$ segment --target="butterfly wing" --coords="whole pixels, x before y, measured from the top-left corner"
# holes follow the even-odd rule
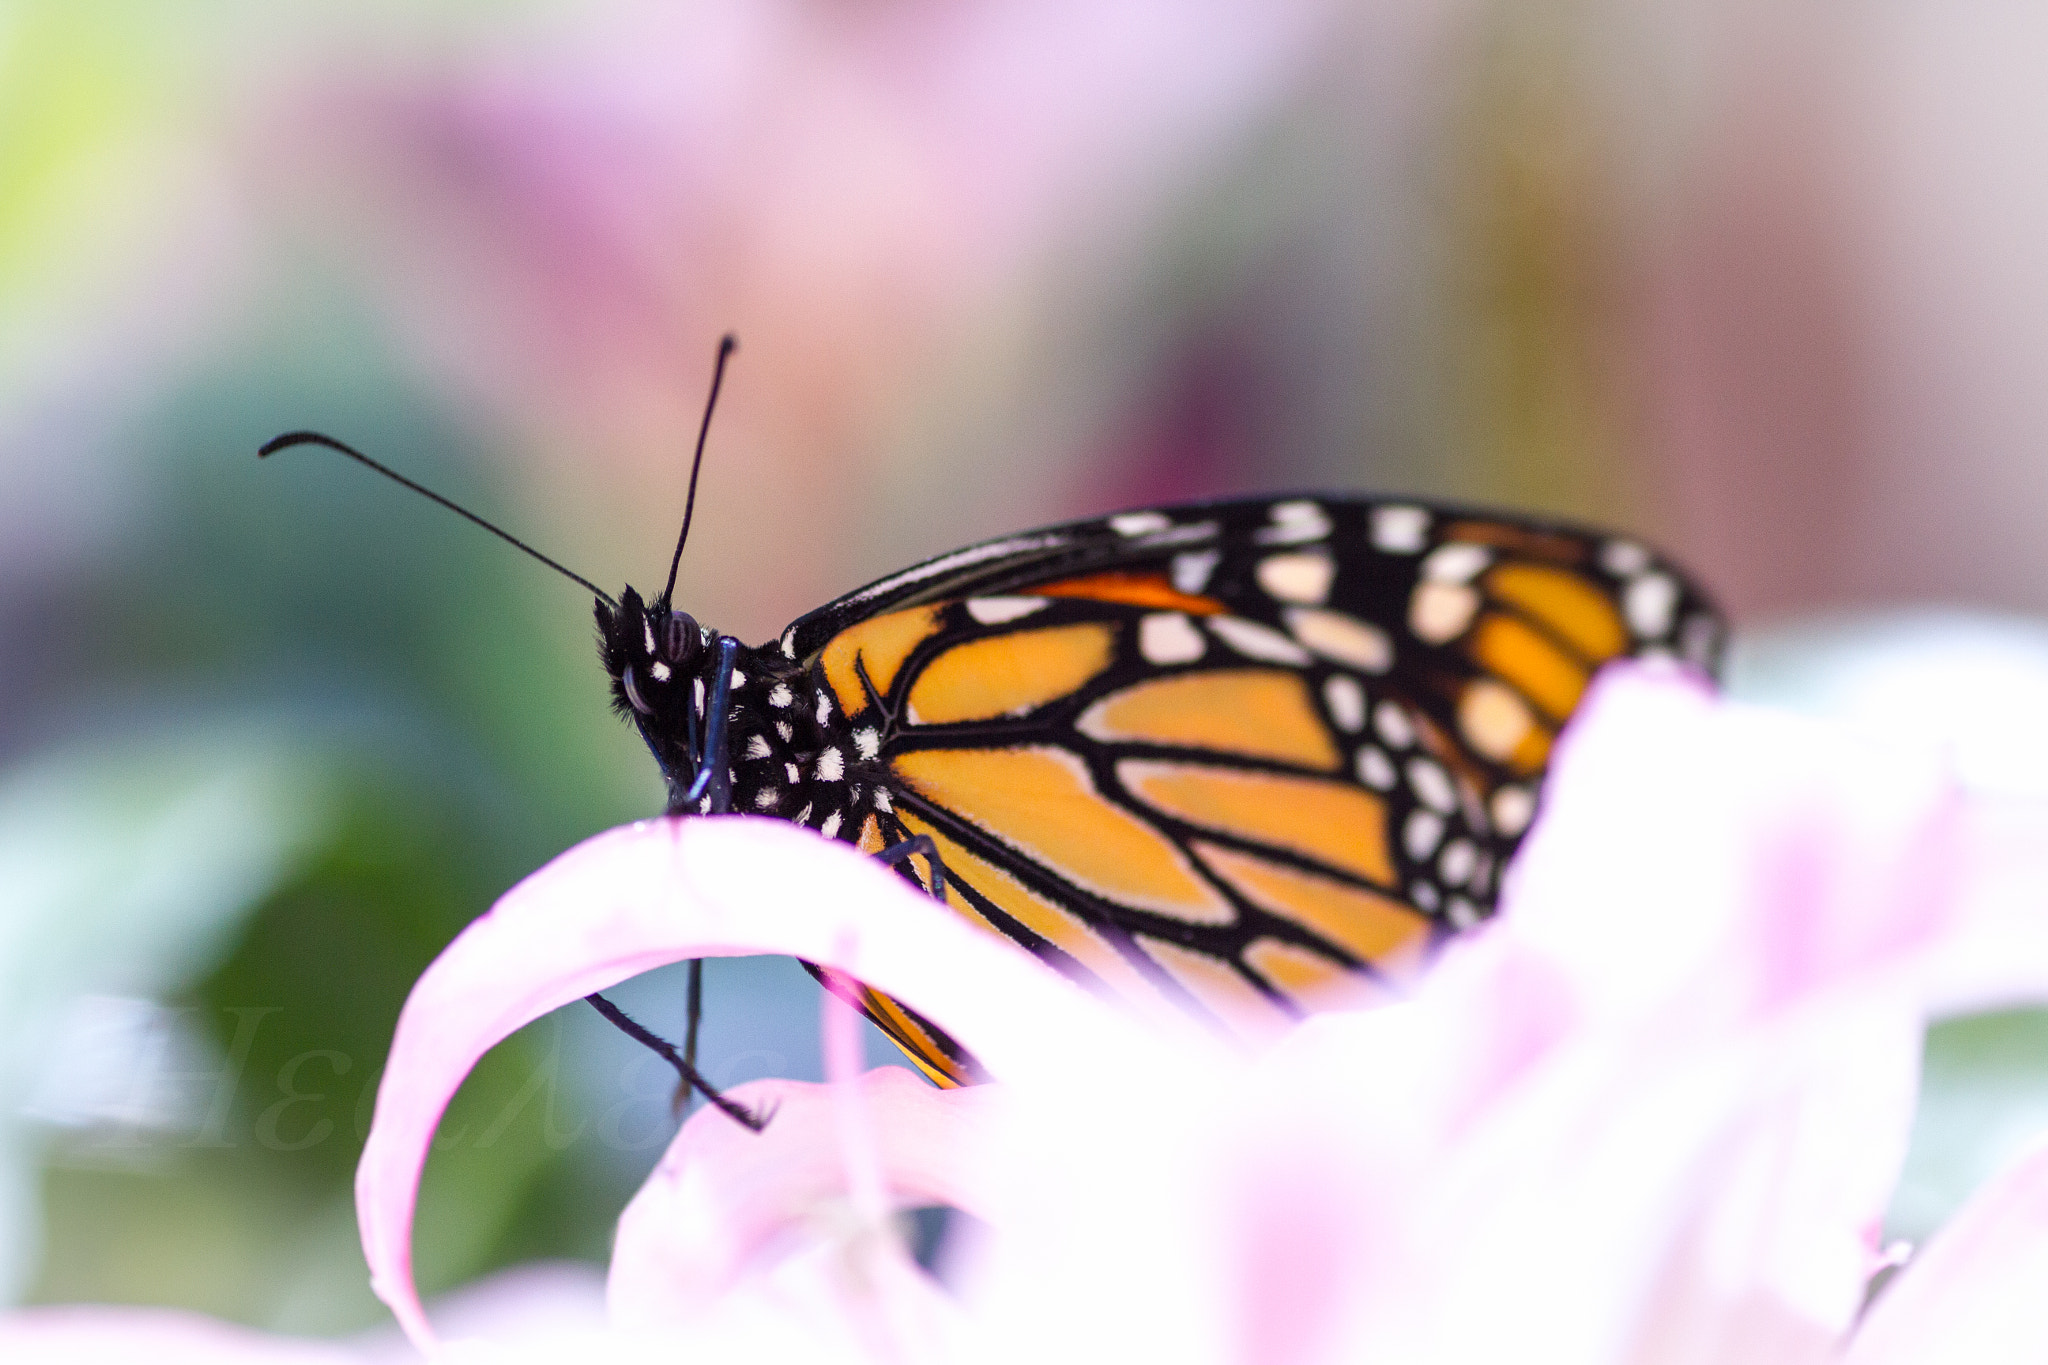
[[[1723,642],[1721,620],[1696,586],[1640,544],[1575,528],[1412,502],[1293,496],[1149,510],[1038,531],[956,551],[878,582],[794,623],[779,645],[847,719],[855,765],[874,795],[866,818],[830,831],[873,851],[923,834],[940,849],[953,908],[1099,992],[1163,1001],[1235,1031],[1256,1033],[1397,988],[1439,938],[1492,913],[1500,871],[1532,819],[1551,745],[1599,665],[1621,656],[1669,656],[1711,671]],[[956,1083],[972,1075],[965,1053],[899,1002],[836,981],[936,1079]]]

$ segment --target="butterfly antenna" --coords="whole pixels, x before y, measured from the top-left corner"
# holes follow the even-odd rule
[[[716,359],[713,378],[696,445],[686,499],[685,513],[664,590],[659,600],[664,606],[670,602],[683,548],[689,532],[700,469],[711,419],[719,394],[727,362],[737,347],[736,335],[728,333],[721,338]]]
[[[486,520],[342,442],[320,433],[309,431],[295,431],[282,434],[264,443],[257,453],[261,459],[283,450],[302,445],[318,445],[334,450],[350,458],[467,519],[531,557],[581,585],[614,610],[618,605],[612,597],[585,578]]]

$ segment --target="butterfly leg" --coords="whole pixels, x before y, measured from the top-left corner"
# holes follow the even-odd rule
[[[946,877],[943,863],[931,835],[920,834],[905,840],[872,855],[875,860],[887,866],[896,866],[913,856],[923,856],[927,860],[930,870],[930,893],[943,904],[946,900]]]
[[[695,1069],[699,1029],[702,1013],[703,959],[693,959],[688,962],[686,1006],[686,1025],[683,1052],[685,1066]],[[675,1107],[678,1114],[686,1113],[694,1089],[687,1084],[680,1084],[675,1099]]]
[[[765,1129],[771,1114],[756,1114],[728,1098],[707,1082],[691,1063],[686,1061],[673,1045],[633,1020],[602,994],[593,992],[585,998],[611,1023],[674,1067],[685,1085],[703,1094],[708,1102],[739,1124],[757,1133]]]
[[[916,835],[872,855],[876,861],[895,867],[911,856],[921,855],[926,858],[930,869],[930,894],[945,904],[946,875],[934,840],[928,835]],[[893,726],[895,717],[869,676],[863,658],[857,654],[854,660],[854,670],[867,696],[869,705],[884,717],[885,726]]]

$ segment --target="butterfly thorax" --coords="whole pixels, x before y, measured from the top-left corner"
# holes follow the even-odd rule
[[[820,688],[815,675],[770,650],[741,646],[728,682],[725,753],[732,810],[786,818],[835,836],[875,794],[854,769],[859,766],[828,692]],[[710,794],[687,800],[708,734],[707,711],[716,689],[720,635],[658,600],[650,604],[628,587],[616,612],[597,603],[601,656],[612,684],[614,709],[634,723],[656,759],[668,787],[669,813],[707,813],[713,806]]]

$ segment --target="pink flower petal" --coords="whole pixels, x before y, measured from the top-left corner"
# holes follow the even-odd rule
[[[2031,1365],[2048,1358],[2048,1312],[2043,1309],[2043,1287],[2048,1284],[2048,1144],[2034,1149],[1981,1189],[1900,1273],[1875,1302],[1845,1356],[1845,1365],[2007,1365]]]
[[[432,1305],[433,1317],[445,1342],[532,1343],[573,1338],[608,1331],[604,1275],[586,1262],[540,1261],[514,1265],[437,1297]],[[380,1365],[413,1365],[419,1354],[393,1325],[354,1337],[352,1344]]]
[[[969,1285],[993,1336],[1041,1360],[1081,1351],[1179,1360],[1482,1359],[1817,1361],[1830,1358],[1855,1315],[1870,1257],[1864,1237],[1895,1181],[1912,1112],[1923,954],[1953,926],[1961,894],[1953,797],[1932,754],[1917,767],[1842,732],[1718,703],[1680,679],[1640,671],[1606,678],[1561,756],[1546,810],[1500,919],[1452,948],[1406,1003],[1372,1015],[1315,1019],[1256,1061],[1217,1068],[1198,1089],[1179,1076],[1074,1081],[1063,1111],[1021,1105],[1004,1153],[1018,1189],[995,1220],[1001,1234]]]
[[[359,1221],[374,1288],[422,1350],[434,1343],[412,1281],[410,1239],[418,1182],[435,1125],[461,1080],[489,1047],[551,1010],[655,966],[694,957],[783,953],[830,965],[906,1000],[964,1041],[997,1077],[1045,1081],[1095,1055],[1142,1067],[1166,1042],[1007,944],[969,926],[853,850],[777,820],[728,818],[648,821],[602,834],[567,852],[516,886],[451,944],[416,983],[399,1020],[356,1181]]]
[[[1592,1006],[1620,1011],[1653,1008],[1676,992],[1687,993],[1701,1026],[1750,1015],[1842,978],[1910,966],[1958,913],[1955,813],[1959,796],[1937,749],[1877,743],[1865,733],[1718,701],[1698,685],[1662,669],[1619,664],[1603,671],[1558,747],[1541,817],[1508,880],[1503,903],[1521,931],[1575,969]]]
[[[1868,1265],[1863,1233],[1881,1214],[1904,1154],[1917,1067],[1921,960],[1959,916],[1957,796],[1936,753],[1882,747],[1853,732],[1726,704],[1655,670],[1618,668],[1603,675],[1559,752],[1544,816],[1514,877],[1497,930],[1464,950],[1514,981],[1547,969],[1578,1019],[1518,1074],[1439,1053],[1442,1075],[1507,1079],[1442,1174],[1473,1184],[1481,1230],[1463,1237],[1450,1266],[1502,1285],[1557,1327],[1557,1305],[1584,1305],[1585,1350],[1603,1330],[1659,1356],[1683,1341],[1737,1355],[1821,1349],[1849,1325]],[[1422,991],[1450,1008],[1437,1034],[1454,1038],[1461,1019],[1498,1016],[1485,964],[1467,981],[1454,956]],[[1627,1291],[1605,1305],[1565,1268],[1605,1263],[1604,1284]],[[1487,1245],[1520,1224],[1523,1240]]]
[[[624,1327],[685,1323],[743,1276],[815,1239],[820,1224],[854,1215],[839,1146],[833,1087],[786,1081],[763,1081],[736,1088],[734,1098],[776,1115],[763,1134],[751,1134],[708,1108],[692,1117],[620,1219],[608,1292],[614,1320]],[[987,1149],[1003,1097],[992,1086],[941,1092],[903,1068],[882,1068],[856,1081],[878,1142],[879,1176],[893,1208],[949,1204],[986,1219],[990,1209],[978,1156]]]
[[[831,1092],[841,1172],[845,1189],[859,1218],[871,1224],[881,1222],[886,1216],[888,1198],[874,1131],[874,1117],[861,1082],[862,1044],[860,1011],[840,993],[848,987],[841,982],[838,989],[827,988],[820,1007],[821,1051]]]
[[[1974,800],[1964,819],[1958,839],[1962,910],[1957,930],[1934,948],[1926,965],[1928,1007],[1936,1015],[1979,1012],[2048,1000],[2048,856],[2048,802],[2020,797],[1984,797]]]
[[[0,1359],[12,1365],[128,1365],[145,1361],[152,1365],[361,1365],[362,1356],[327,1343],[276,1336],[182,1311],[143,1308],[67,1306],[29,1309],[0,1316]]]

